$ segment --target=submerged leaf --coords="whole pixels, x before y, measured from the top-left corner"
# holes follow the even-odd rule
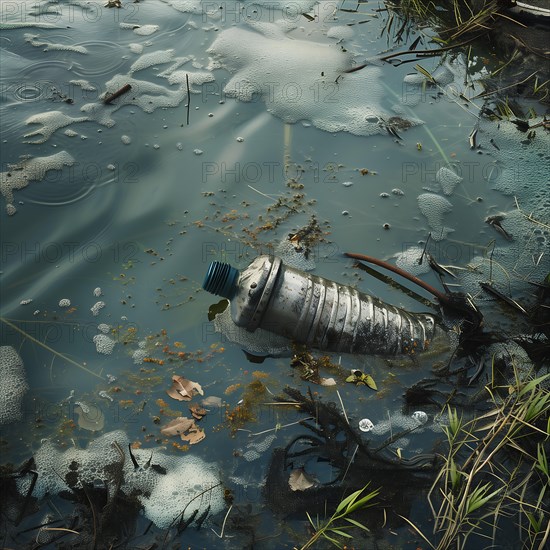
[[[194,420],[186,417],[178,417],[173,420],[163,427],[160,430],[162,434],[167,436],[180,435],[184,433],[188,430],[195,425]]]
[[[315,480],[311,477],[307,475],[305,471],[301,468],[294,470],[290,473],[288,482],[290,487],[292,491],[303,491],[315,485]]]

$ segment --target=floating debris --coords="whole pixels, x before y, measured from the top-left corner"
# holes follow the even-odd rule
[[[416,411],[412,413],[411,417],[415,420],[421,424],[426,424],[428,420],[428,414],[423,411]]]
[[[359,420],[359,429],[364,432],[368,432],[372,430],[374,427],[374,423],[373,425],[372,421],[367,418],[366,418]]]
[[[61,307],[66,308],[71,306],[71,301],[68,299],[64,298],[59,301],[59,307]]]
[[[197,383],[189,380],[181,376],[175,375],[172,378],[172,387],[165,391],[167,394],[174,399],[181,401],[186,400],[186,401],[191,400],[192,397],[197,394],[203,395],[202,387]]]
[[[307,474],[303,468],[299,468],[292,471],[290,474],[288,482],[290,487],[292,491],[303,491],[312,487],[316,484],[316,480]]]

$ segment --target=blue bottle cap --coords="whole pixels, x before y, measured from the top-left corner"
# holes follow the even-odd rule
[[[235,294],[238,288],[237,282],[239,275],[239,270],[228,264],[216,261],[213,261],[209,267],[203,283],[203,289],[213,294],[226,298],[230,300]]]

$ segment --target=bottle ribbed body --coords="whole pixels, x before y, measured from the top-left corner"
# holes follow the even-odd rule
[[[415,353],[425,350],[434,337],[436,326],[434,317],[428,314],[412,313],[388,304],[348,286],[292,268],[283,264],[280,259],[270,256],[259,256],[239,275],[234,294],[231,300],[231,313],[235,324],[250,331],[261,328],[321,350],[365,354],[395,355]]]

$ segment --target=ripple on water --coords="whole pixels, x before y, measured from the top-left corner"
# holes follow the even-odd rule
[[[128,59],[123,58],[127,53],[127,44],[120,45],[107,41],[95,40],[97,41],[84,41],[77,44],[87,49],[89,56],[85,67],[81,66],[74,71],[75,74],[86,78],[111,75],[115,71],[117,71],[126,64],[128,64]]]

